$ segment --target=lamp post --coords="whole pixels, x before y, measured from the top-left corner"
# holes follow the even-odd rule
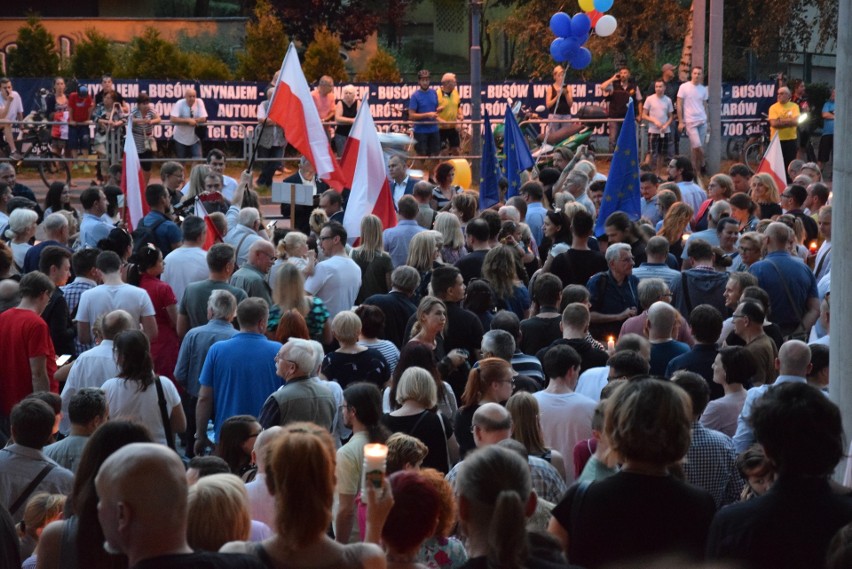
[[[470,0],[470,9],[471,38],[470,57],[471,93],[471,112],[470,117],[473,122],[472,129],[472,139],[471,154],[478,157],[472,161],[472,180],[479,182],[480,177],[480,157],[482,148],[480,127],[481,113],[481,60],[480,27],[483,5],[482,0]]]

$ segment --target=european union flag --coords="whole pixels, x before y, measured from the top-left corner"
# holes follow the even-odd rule
[[[634,102],[632,97],[629,102],[623,124],[618,138],[595,227],[595,235],[603,235],[606,218],[615,211],[623,211],[633,220],[639,219],[641,213],[640,176],[639,164],[640,160],[637,141]]]
[[[503,149],[505,156],[505,170],[508,183],[507,199],[518,194],[521,183],[520,172],[533,167],[535,163],[525,139],[509,105],[507,105],[504,128],[504,140]]]
[[[499,202],[499,180],[501,176],[501,172],[497,158],[497,152],[490,121],[490,115],[485,110],[484,115],[484,130],[480,171],[479,200],[479,209],[484,210],[489,208]]]

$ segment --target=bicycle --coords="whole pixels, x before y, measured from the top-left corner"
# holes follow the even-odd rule
[[[763,119],[749,124],[746,131],[749,136],[742,148],[741,161],[745,163],[753,172],[756,172],[765,154],[770,142],[770,133],[768,119],[768,115],[763,114]]]
[[[22,123],[22,134],[19,142],[23,156],[17,163],[17,169],[27,166],[37,168],[42,181],[49,187],[53,182],[61,182],[70,186],[72,179],[71,169],[68,162],[64,161],[61,156],[55,153],[50,146],[51,136],[51,125],[45,123],[45,117],[39,113],[33,113]]]

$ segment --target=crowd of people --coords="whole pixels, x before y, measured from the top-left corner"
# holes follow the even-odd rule
[[[120,223],[119,190],[111,184],[84,189],[77,205],[61,183],[39,205],[8,162],[0,163],[0,222],[8,242],[0,242],[0,341],[4,358],[0,396],[0,495],[4,567],[541,567],[668,566],[729,559],[749,567],[848,567],[852,553],[852,471],[843,487],[830,479],[845,450],[839,410],[828,398],[832,195],[817,164],[791,161],[785,188],[739,163],[704,180],[694,166],[696,155],[671,157],[664,183],[648,165],[641,175],[642,217],[635,221],[616,211],[594,232],[606,178],[583,148],[561,153],[497,206],[481,211],[477,193],[454,184],[454,163],[438,163],[431,180],[413,180],[400,156],[391,158],[387,171],[398,218],[394,228],[365,215],[356,244],[340,222],[347,203],[341,193],[321,186],[309,161],[302,159],[293,181],[315,185],[316,206],[297,210],[295,227],[279,228],[263,219],[250,171],[235,180],[224,175],[224,155],[214,149],[188,174],[178,162],[165,162],[144,193],[149,212],[131,234]],[[387,447],[386,474],[379,483],[365,472],[365,447],[377,443]],[[141,96],[135,111],[152,120]],[[196,156],[195,142],[186,138],[187,156]]]

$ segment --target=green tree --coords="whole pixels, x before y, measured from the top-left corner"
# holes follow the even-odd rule
[[[16,77],[51,77],[58,73],[60,59],[55,43],[55,39],[42,24],[36,15],[32,14],[28,18],[26,24],[19,29],[15,47],[9,50],[7,58],[7,74]]]
[[[237,75],[244,80],[252,80],[267,81],[271,79],[275,72],[279,70],[288,44],[288,39],[284,31],[284,27],[274,7],[266,0],[259,0],[255,7],[253,20],[246,25],[245,52],[239,55],[239,65]]]
[[[106,74],[112,74],[115,63],[109,39],[95,28],[88,28],[84,33],[84,39],[76,44],[71,60],[71,69],[74,76],[83,79],[94,79]]]
[[[190,52],[187,56],[189,67],[191,71],[191,78],[201,80],[210,80],[227,81],[233,79],[233,74],[225,62],[213,55],[208,53]]]
[[[343,61],[340,55],[341,43],[339,37],[324,27],[316,31],[313,41],[304,53],[303,70],[308,82],[316,82],[321,76],[328,75],[337,82],[345,82],[349,80],[349,76],[347,72]]]
[[[183,79],[196,78],[190,67],[188,56],[180,51],[176,45],[161,38],[159,31],[152,27],[147,27],[142,36],[134,38],[129,47],[123,60],[125,63],[122,75],[128,77],[140,77],[148,79]]]
[[[288,35],[304,45],[309,45],[317,31],[325,28],[338,35],[341,42],[348,50],[356,46],[377,30],[379,20],[377,6],[381,4],[381,0],[272,0],[273,4],[279,9]]]
[[[368,59],[365,69],[356,76],[356,81],[363,82],[400,82],[402,79],[396,60],[389,52],[379,47],[374,55]]]

